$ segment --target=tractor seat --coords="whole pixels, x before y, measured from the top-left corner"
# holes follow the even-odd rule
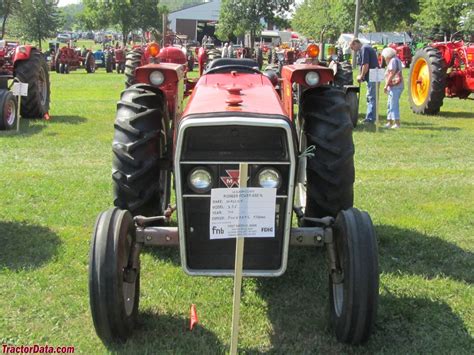
[[[218,70],[218,72],[229,72],[234,70],[238,72],[246,71],[245,67],[249,68],[248,72],[254,72],[258,71],[258,64],[255,60],[251,59],[247,59],[241,58],[243,59],[233,58],[219,58],[215,59],[208,64],[206,69],[205,74],[215,72],[217,68],[222,68],[222,70]]]

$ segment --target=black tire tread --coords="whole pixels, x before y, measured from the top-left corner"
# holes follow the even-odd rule
[[[339,211],[353,206],[353,185],[355,177],[354,164],[354,146],[352,138],[352,124],[350,120],[349,108],[345,100],[345,95],[343,91],[333,86],[324,86],[304,92],[302,100],[302,114],[305,119],[305,130],[308,146],[314,145],[316,147],[315,156],[307,160],[307,197],[306,216],[311,217],[335,216]]]
[[[136,48],[127,53],[126,57],[124,73],[126,78],[125,83],[125,87],[128,88],[136,83],[135,72],[136,68],[140,66],[143,54],[143,50],[140,48]]]
[[[133,215],[160,215],[165,211],[162,211],[160,205],[162,201],[159,192],[163,188],[159,180],[160,166],[160,161],[166,154],[165,150],[167,129],[169,124],[164,96],[161,91],[150,86],[142,84],[137,84],[130,87],[123,92],[120,100],[117,105],[117,114],[115,124],[115,132],[112,149],[114,155],[112,176],[114,188],[114,205],[120,208],[129,210]]]
[[[422,114],[435,115],[439,113],[444,101],[447,76],[446,74],[447,70],[446,64],[441,53],[438,49],[431,47],[426,47],[418,50],[413,58],[411,63],[408,89],[409,87],[409,96],[410,106],[413,112],[417,114]],[[427,61],[432,80],[431,80],[429,92],[427,100],[421,105],[416,105],[413,100],[411,90],[411,83],[413,71],[416,61],[421,58]]]
[[[344,293],[344,302],[345,306],[340,317],[336,315],[334,309],[331,277],[329,278],[330,296],[331,322],[335,329],[337,339],[342,342],[356,345],[366,342],[371,334],[375,323],[378,305],[379,286],[378,253],[377,241],[370,216],[365,212],[353,208],[343,211],[338,215],[334,226],[335,238],[342,233],[341,240],[344,244],[344,249],[350,260],[344,259],[344,282],[347,282],[348,293]]]
[[[50,82],[48,66],[44,57],[41,53],[36,50],[32,50],[29,59],[18,62],[15,69],[15,76],[21,81],[28,84],[28,96],[22,98],[20,110],[22,118],[42,118],[49,111],[50,99]],[[43,69],[46,81],[47,89],[47,97],[44,107],[41,103],[40,94],[37,79],[41,69]]]

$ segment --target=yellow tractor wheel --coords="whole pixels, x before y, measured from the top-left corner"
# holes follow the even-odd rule
[[[419,114],[429,114],[433,115],[438,114],[442,105],[445,94],[446,78],[446,66],[440,52],[436,48],[430,47],[426,47],[417,51],[412,61],[410,72],[408,90],[409,88],[409,95],[410,105],[413,112]]]

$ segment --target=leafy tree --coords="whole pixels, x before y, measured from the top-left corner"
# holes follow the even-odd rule
[[[296,10],[292,22],[293,28],[304,35],[313,38],[319,38],[323,33],[325,37],[333,39],[343,32],[352,32],[353,26],[355,7],[355,2],[351,0],[305,0]]]
[[[341,33],[348,32],[352,32],[354,27],[355,5],[355,0],[305,0],[296,10],[292,22],[294,29],[307,36],[314,37],[318,37],[323,32],[333,39]],[[382,31],[405,30],[413,24],[414,20],[412,14],[418,12],[418,0],[361,0],[361,23],[367,24],[369,28],[379,32]]]
[[[7,20],[14,11],[18,6],[18,1],[14,0],[3,0],[1,1],[0,2],[0,18],[2,18],[1,23],[1,30],[0,39],[4,38]]]
[[[153,29],[160,29],[162,21],[161,14],[165,9],[159,6],[159,0],[84,0],[85,9],[81,17],[81,21],[88,30],[104,29],[110,26],[117,26],[120,30],[123,36],[124,45],[125,45],[129,32],[140,29],[146,31]]]
[[[63,30],[68,31],[76,30],[80,27],[80,23],[79,19],[84,9],[84,5],[81,3],[79,4],[70,4],[60,8],[61,13],[64,21]]]
[[[415,22],[415,21],[411,15],[419,12],[419,0],[386,0],[382,1],[378,0],[362,0],[361,15],[363,21],[371,23],[376,32],[400,30],[404,30]]]
[[[28,41],[36,41],[40,49],[42,40],[55,36],[59,27],[61,26],[62,20],[57,6],[58,0],[24,0],[16,2],[18,7],[11,19],[11,29],[12,35],[16,36]]]
[[[467,0],[420,0],[420,11],[419,15],[415,16],[417,23],[421,30],[430,31],[434,34],[434,30],[438,30],[440,35],[448,34],[448,36],[453,33],[462,28],[462,16],[465,15],[467,20],[468,29],[469,31],[469,20],[472,25],[472,15],[473,11],[472,1]]]
[[[223,40],[236,36],[241,36],[248,32],[250,35],[251,47],[253,48],[255,37],[263,28],[262,20],[273,22],[278,19],[277,15],[288,11],[295,1],[293,0],[276,0],[272,1],[260,0],[222,0],[220,14],[216,36]]]

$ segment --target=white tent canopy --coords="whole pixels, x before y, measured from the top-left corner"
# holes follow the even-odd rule
[[[364,44],[378,44],[401,43],[412,43],[412,38],[405,32],[374,32],[370,33],[363,33],[359,34],[359,40]],[[349,44],[353,38],[353,34],[341,34],[337,42],[337,44],[343,48],[344,53],[350,53]]]

